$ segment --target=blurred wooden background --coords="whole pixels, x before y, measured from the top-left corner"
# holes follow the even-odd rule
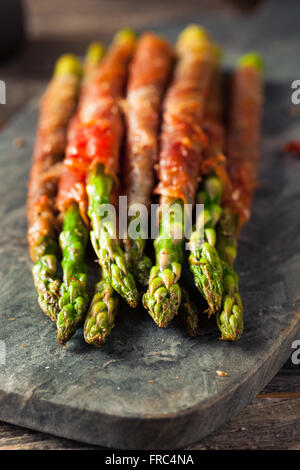
[[[77,54],[83,54],[90,41],[96,39],[108,41],[117,29],[130,27],[139,30],[149,28],[151,24],[161,28],[165,24],[178,21],[191,21],[196,14],[218,11],[224,12],[226,16],[251,13],[257,4],[262,2],[255,0],[190,0],[186,2],[179,0],[83,0],[23,0],[25,16],[25,23],[27,40],[23,44],[20,50],[11,57],[0,63],[0,78],[7,83],[7,103],[5,107],[0,107],[0,128],[4,125],[7,119],[27,100],[41,90],[49,77],[55,60],[59,54],[72,51]],[[7,2],[11,0],[0,0]],[[13,0],[18,2],[22,0]]]
[[[152,24],[159,28],[168,23],[173,22],[193,21],[194,15],[216,11],[223,13],[224,17],[254,15],[264,2],[233,0],[190,0],[186,2],[179,0],[153,0],[149,1],[133,0],[53,0],[49,1],[33,0],[25,0],[27,39],[20,50],[11,57],[0,63],[0,79],[7,82],[7,104],[0,107],[0,126],[5,126],[10,117],[33,96],[41,91],[51,73],[54,61],[59,54],[70,51],[82,54],[90,41],[96,38],[108,40],[115,31],[123,27],[130,27],[140,30],[148,27]],[[189,448],[196,449],[300,449],[300,368],[291,365],[289,361],[259,396],[244,410],[222,429]],[[92,447],[6,424],[0,422],[0,449],[83,449]]]

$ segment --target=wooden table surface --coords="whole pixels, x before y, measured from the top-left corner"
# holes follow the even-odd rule
[[[4,127],[11,116],[29,99],[42,89],[49,75],[55,58],[61,53],[68,51],[81,53],[93,38],[109,38],[113,31],[122,27],[144,28],[153,23],[159,25],[165,22],[193,18],[193,12],[206,11],[217,9],[225,15],[242,15],[249,14],[236,10],[235,5],[243,2],[212,0],[182,2],[182,0],[143,2],[139,0],[124,1],[110,0],[95,1],[91,0],[54,0],[50,1],[26,0],[28,40],[22,51],[4,63],[0,63],[0,79],[7,83],[7,104],[0,107],[0,127]],[[300,368],[288,361],[278,374],[252,403],[221,429],[196,444],[189,447],[189,449],[300,449]],[[11,449],[96,449],[94,447],[37,432],[0,422],[0,450]]]

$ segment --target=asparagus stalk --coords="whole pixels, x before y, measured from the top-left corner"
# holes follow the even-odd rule
[[[194,276],[194,280],[196,285],[206,300],[209,307],[208,311],[209,315],[214,314],[219,311],[221,307],[223,286],[223,274],[222,263],[215,247],[216,239],[216,232],[215,227],[220,217],[222,211],[221,207],[222,187],[222,183],[215,173],[204,177],[202,187],[197,196],[197,202],[204,205],[204,210],[198,216],[195,228],[192,233],[190,240],[190,247],[191,253],[189,257],[190,268]]]
[[[33,267],[32,272],[35,286],[38,293],[38,301],[41,308],[52,321],[56,321],[58,312],[59,310],[58,303],[60,295],[60,288],[61,282],[56,274],[57,266],[57,255],[58,247],[56,241],[56,236],[54,233],[53,236],[49,236],[40,241],[39,248],[42,254]]]
[[[81,216],[79,203],[72,199],[64,212],[64,216],[63,229],[60,235],[60,244],[63,255],[62,263],[63,273],[63,283],[61,287],[61,297],[59,303],[60,310],[57,319],[58,342],[63,345],[73,336],[77,328],[82,322],[87,309],[89,301],[89,297],[86,290],[87,276],[87,266],[84,261],[85,251],[88,239],[88,230]],[[88,49],[84,65],[84,77],[82,87],[87,86],[104,54],[104,48],[101,43],[95,42],[90,45]],[[67,171],[61,178],[69,178]]]
[[[127,238],[124,242],[125,251],[125,255],[128,266],[134,277],[134,278],[139,286],[145,286],[148,282],[150,270],[152,266],[151,260],[145,253],[146,240],[142,238],[132,239],[134,238]],[[134,218],[130,218],[130,222],[132,222]]]
[[[216,239],[215,227],[221,214],[221,201],[223,190],[223,174],[225,170],[223,166],[225,158],[222,154],[224,143],[224,129],[222,121],[222,110],[221,75],[218,64],[219,55],[219,49],[215,47],[215,57],[214,68],[205,106],[205,110],[203,122],[203,128],[207,137],[207,144],[204,150],[204,161],[201,170],[202,181],[197,196],[197,202],[204,205],[204,211],[197,213],[196,223],[190,239],[190,249],[189,264],[194,277],[195,284],[208,303],[208,314],[215,314],[221,307],[223,284],[222,264],[215,247]]]
[[[233,264],[237,254],[237,239],[240,228],[250,216],[250,209],[253,189],[256,185],[259,154],[260,127],[262,104],[262,82],[261,77],[262,61],[259,55],[255,53],[247,53],[238,60],[238,67],[235,73],[231,101],[231,114],[229,118],[228,145],[228,170],[231,178],[232,190],[230,196],[224,201],[222,215],[219,223],[217,241],[217,249],[223,263],[223,272],[224,292],[221,312],[218,312],[216,317],[222,340],[237,341],[243,332],[243,306],[239,291],[239,279],[234,269]]]
[[[88,237],[88,230],[81,217],[77,203],[72,203],[67,209],[64,218],[63,229],[60,235],[60,244],[63,255],[62,265],[63,271],[63,283],[61,287],[61,297],[59,301],[59,305],[60,311],[57,318],[58,342],[63,345],[73,336],[78,326],[82,321],[88,305],[89,298],[86,291],[87,273],[87,267],[84,261],[84,255]]]
[[[241,297],[239,293],[239,278],[233,267],[234,262],[237,254],[237,232],[238,218],[231,207],[224,207],[218,227],[217,238],[217,249],[223,264],[223,279],[224,289],[222,305],[222,310],[217,312],[216,319],[218,327],[221,333],[221,339],[233,341],[239,339],[243,331],[243,307]]]
[[[98,99],[101,105],[95,111],[95,123],[100,126],[98,133],[99,143],[105,147],[99,162],[99,154],[95,155],[95,162],[91,165],[87,178],[87,191],[89,202],[88,213],[92,223],[91,239],[94,249],[98,257],[102,270],[103,279],[113,287],[134,308],[138,302],[138,294],[133,277],[129,271],[124,253],[116,237],[116,220],[107,220],[100,214],[104,204],[110,204],[115,193],[116,177],[119,167],[119,154],[123,131],[122,118],[118,106],[118,102],[122,95],[127,73],[128,65],[134,51],[136,43],[136,36],[131,30],[123,30],[115,35],[107,60],[97,83],[99,86],[97,95],[92,95],[92,99]],[[107,140],[105,128],[109,125],[109,136]],[[111,106],[113,101],[116,106]]]
[[[106,279],[103,274],[101,278],[96,285],[94,294],[86,318],[84,326],[84,337],[86,342],[99,348],[104,344],[114,325],[114,320],[118,310],[119,303],[119,299],[110,280],[110,275]],[[98,199],[96,204],[95,197],[95,189],[99,187],[96,180],[96,186],[87,188],[88,192],[91,191],[92,196],[90,200],[93,207],[92,211],[99,209],[100,205],[104,203],[109,203],[113,184],[112,177],[101,175],[103,188],[105,187],[106,191],[98,193]],[[92,59],[98,56],[100,52],[98,48],[92,45],[89,51]],[[115,40],[123,40],[121,35],[132,34],[124,30],[122,34],[116,35]],[[91,180],[95,182],[90,174]]]
[[[105,173],[105,169],[103,164],[95,164],[92,170],[89,172],[87,184],[87,191],[89,202],[88,214],[91,220],[92,228],[90,235],[92,243],[102,269],[104,278],[108,282],[110,282],[112,286],[132,307],[136,307],[138,302],[138,294],[132,274],[128,270],[126,259],[123,251],[116,236],[115,220],[108,219],[104,221],[105,218],[101,214],[101,206],[104,204],[109,204],[111,200],[111,196],[114,183],[114,178],[110,175]]]
[[[183,234],[184,223],[183,212],[183,204],[182,200],[176,200],[169,203],[160,215],[160,229],[159,234],[154,243],[156,254],[156,265],[151,268],[148,289],[143,298],[143,306],[148,309],[150,314],[159,327],[166,327],[168,324],[177,313],[181,302],[181,289],[177,282],[181,275],[183,255],[183,239],[174,240],[174,231]]]
[[[197,311],[195,305],[191,301],[188,292],[185,288],[182,288],[182,298],[181,305],[179,310],[178,319],[181,324],[184,328],[189,336],[194,337],[198,336],[199,332],[199,319]]]
[[[110,282],[102,278],[96,285],[94,294],[85,320],[84,329],[84,337],[86,342],[100,348],[110,333],[114,325],[114,321],[118,308],[119,300]],[[88,70],[101,60],[105,52],[105,50],[100,43],[92,43],[88,49],[87,58],[85,66]]]
[[[149,208],[154,184],[153,166],[157,157],[158,143],[159,113],[164,92],[171,69],[173,54],[172,48],[167,41],[151,33],[144,33],[139,41],[133,60],[131,64],[127,89],[125,120],[126,118],[127,135],[124,178],[125,182],[125,194],[127,195],[129,208],[136,204],[142,204]],[[125,255],[135,279],[140,286],[147,285],[152,264],[150,259],[145,255],[145,240],[141,235],[138,239],[131,238],[129,233],[124,241]],[[134,222],[134,217],[130,217],[129,223]]]
[[[49,171],[49,165],[54,166],[63,154],[63,146],[65,141],[64,134],[75,104],[81,71],[81,65],[75,56],[69,55],[63,55],[56,63],[53,79],[45,95],[41,115],[41,128],[38,135],[34,157],[35,159],[29,189],[29,207],[29,222],[29,240],[32,258],[35,262],[32,272],[38,295],[38,301],[41,308],[52,321],[56,321],[59,310],[58,302],[60,295],[60,280],[56,274],[58,249],[55,216],[53,205],[53,197],[57,184],[55,176],[45,185],[43,178],[43,173]],[[60,94],[56,87],[65,85],[59,82],[70,76],[67,94]],[[53,152],[50,156],[44,150],[48,138],[52,144]],[[50,121],[55,118],[55,128],[46,129],[46,123]],[[34,202],[35,192],[41,196]]]
[[[84,65],[84,80],[88,80],[92,76],[98,65],[103,58],[105,54],[106,50],[105,46],[100,42],[95,41],[89,45],[86,55]]]
[[[118,310],[119,300],[118,296],[112,286],[111,282],[103,278],[96,284],[95,292],[88,312],[86,318],[84,326],[84,337],[86,342],[99,348],[103,345],[114,326],[114,321]]]

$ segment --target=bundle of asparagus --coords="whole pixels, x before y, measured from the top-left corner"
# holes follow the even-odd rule
[[[201,27],[191,26],[183,31],[176,42],[176,55],[167,41],[150,33],[143,34],[138,42],[132,31],[121,31],[115,37],[106,55],[102,45],[96,42],[90,46],[84,63],[82,80],[81,65],[74,56],[64,56],[58,61],[53,78],[43,98],[28,195],[28,236],[31,255],[34,262],[33,275],[42,309],[57,325],[59,343],[64,344],[71,338],[80,324],[84,322],[84,338],[89,343],[101,348],[113,328],[120,294],[133,308],[138,304],[138,293],[135,282],[140,286],[149,285],[143,297],[143,304],[159,327],[166,327],[177,313],[188,334],[195,337],[198,333],[198,315],[187,290],[179,285],[184,254],[184,228],[187,204],[191,206],[195,202],[204,204],[204,211],[198,214],[190,241],[189,264],[197,287],[207,302],[209,315],[214,314],[223,339],[234,341],[240,337],[243,329],[243,308],[238,288],[238,277],[233,267],[237,251],[237,237],[242,224],[249,218],[252,193],[256,184],[262,98],[261,62],[256,54],[242,56],[232,80],[228,137],[223,124],[223,103],[218,51],[206,32]],[[118,209],[117,198],[123,186],[128,199],[129,210],[136,210],[142,205],[149,209],[154,185],[154,171],[157,154],[158,184],[154,192],[160,196],[159,233],[155,241],[156,263],[151,269],[151,261],[145,253],[145,234],[139,231],[136,237],[129,231],[123,240],[124,252],[118,237],[115,219],[106,216],[107,203]],[[87,279],[86,248],[90,237],[101,271],[91,303],[86,289]],[[59,239],[62,255],[63,281],[56,276],[58,221],[63,222]],[[124,165],[120,165],[123,137],[126,138]],[[127,221],[134,224],[138,218],[130,213]],[[124,174],[119,184],[120,166]],[[128,77],[127,96],[123,97]],[[162,123],[160,131],[160,111],[162,107]],[[176,59],[172,76],[173,57]],[[79,104],[75,113],[78,94]]]
[[[223,290],[223,271],[221,261],[215,247],[216,239],[216,232],[215,228],[221,215],[221,202],[223,189],[229,185],[225,164],[225,158],[223,154],[225,134],[222,112],[221,73],[219,67],[216,62],[212,77],[206,104],[204,120],[204,130],[208,139],[204,152],[204,160],[200,170],[201,183],[197,195],[197,203],[204,204],[204,211],[198,214],[195,226],[190,239],[190,248],[189,265],[194,276],[195,284],[204,297],[208,304],[208,314],[214,314],[220,310],[221,306]]]

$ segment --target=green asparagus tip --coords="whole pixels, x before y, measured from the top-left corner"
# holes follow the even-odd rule
[[[86,62],[90,63],[91,64],[98,64],[101,60],[105,54],[106,50],[105,46],[100,42],[92,42],[89,46],[86,55]]]
[[[142,254],[136,258],[136,263],[130,263],[130,259],[129,261],[129,265],[132,273],[136,282],[139,287],[142,287],[146,286],[149,278],[149,274],[152,266],[152,263],[149,257],[144,254]]]
[[[136,282],[140,287],[147,285],[152,264],[150,258],[144,253],[145,245],[145,240],[141,238],[134,240],[129,238],[124,241],[125,251],[125,255],[128,266],[130,271],[133,275]]]
[[[210,40],[210,36],[208,32],[203,28],[197,25],[190,25],[184,29],[180,34],[177,40],[176,48],[177,47],[188,46],[190,45],[199,43]]]
[[[189,260],[190,268],[194,276],[194,283],[208,303],[209,308],[206,313],[209,315],[214,314],[219,311],[221,307],[223,288],[223,273],[222,264],[218,254],[214,246],[210,245],[209,242],[202,243],[200,254],[197,250],[193,250],[190,255]]]
[[[89,172],[87,184],[87,192],[89,200],[89,207],[88,212],[92,225],[92,230],[90,234],[91,241],[100,263],[103,270],[103,274],[111,283],[113,288],[134,308],[137,306],[139,297],[133,276],[129,273],[124,253],[118,242],[114,236],[114,224],[110,221],[102,222],[103,216],[100,215],[102,205],[109,203],[114,182],[113,177],[105,173],[105,169],[102,164],[98,164]]]
[[[181,300],[181,290],[179,284],[174,284],[168,289],[163,285],[158,288],[153,292],[149,289],[143,296],[142,300],[144,308],[148,310],[150,315],[158,326],[162,328],[166,328],[175,315],[177,315],[180,306]]]
[[[80,76],[82,75],[82,67],[77,57],[71,54],[65,54],[60,57],[56,63],[54,72],[54,76],[65,75],[70,75],[68,74]]]
[[[264,63],[262,58],[259,53],[253,52],[249,52],[240,57],[237,62],[238,67],[246,67],[250,66],[255,68],[260,71],[263,71],[264,67]]]
[[[64,345],[74,334],[79,325],[83,322],[84,315],[88,307],[89,299],[86,289],[87,275],[85,274],[78,275],[78,280],[74,278],[68,285],[62,284],[61,289],[61,296],[59,302],[60,311],[57,317],[58,344]]]
[[[206,178],[204,183],[204,187],[207,192],[209,196],[210,200],[214,201],[216,200],[220,203],[221,199],[223,187],[222,183],[219,178],[213,175]]]
[[[119,299],[110,282],[103,279],[97,283],[95,293],[93,298],[85,321],[84,330],[84,337],[86,342],[99,348],[103,345],[114,326],[114,321],[118,308]]]
[[[39,294],[38,301],[41,308],[47,316],[49,316],[52,321],[56,321],[59,310],[58,303],[59,305],[60,291],[60,282],[56,275],[56,265],[57,263],[56,256],[52,254],[47,254],[42,256],[38,262],[34,266],[32,270],[34,281],[38,294]]]
[[[135,42],[137,38],[137,36],[135,32],[133,30],[129,29],[124,29],[115,34],[115,35],[113,39],[113,44],[120,44],[128,42]]]
[[[223,307],[222,312],[219,312],[216,317],[217,324],[221,334],[220,340],[225,341],[237,341],[241,337],[243,330],[243,307],[240,295],[236,293],[233,295],[226,295],[223,302]]]

